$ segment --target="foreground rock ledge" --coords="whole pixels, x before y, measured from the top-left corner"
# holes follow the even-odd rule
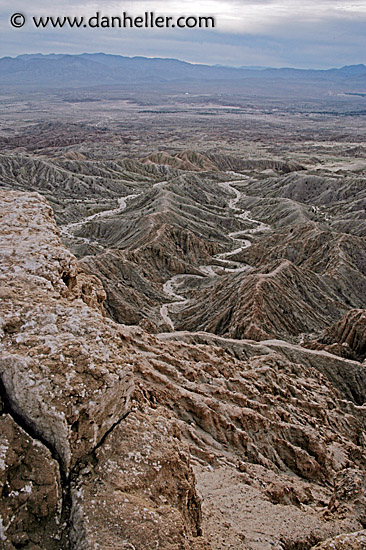
[[[0,373],[9,408],[41,439],[50,447],[59,460],[66,475],[81,457],[91,452],[103,436],[126,412],[133,385],[133,377],[120,336],[112,324],[101,317],[100,302],[103,297],[102,289],[96,285],[94,280],[83,281],[80,291],[78,269],[76,260],[61,244],[50,207],[38,194],[22,194],[14,192],[3,192],[0,196],[2,214],[0,262],[1,274],[0,280],[2,331]],[[92,303],[94,296],[95,308],[84,302]]]
[[[76,260],[61,244],[51,209],[41,195],[1,190],[0,209],[3,215],[0,227],[0,321],[1,432],[0,439],[0,481],[1,497],[0,540],[5,550],[23,548],[27,550],[64,548],[131,548],[131,536],[137,549],[153,524],[165,523],[165,530],[158,529],[151,539],[155,547],[174,548],[191,548],[190,539],[195,538],[194,547],[203,547],[200,542],[200,507],[189,462],[177,429],[168,428],[169,420],[162,417],[149,420],[148,410],[134,418],[132,413],[125,429],[122,425],[130,411],[130,399],[134,386],[130,357],[119,326],[105,318],[102,307],[105,294],[98,279],[79,272]],[[138,491],[133,483],[135,454],[141,452],[140,446],[134,447],[134,433],[138,423],[138,438],[145,441],[146,460],[142,460],[137,473],[144,482]],[[93,497],[98,492],[104,497],[95,509]],[[133,511],[123,506],[130,492]],[[128,529],[109,529],[110,523],[126,525]],[[139,528],[131,530],[128,526],[135,518]],[[116,487],[113,478],[126,479]],[[113,442],[110,454],[108,445],[111,437]]]

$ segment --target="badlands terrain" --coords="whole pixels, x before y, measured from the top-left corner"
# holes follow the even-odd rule
[[[356,550],[366,548],[366,157],[366,122],[363,95],[329,94],[314,99],[282,96],[277,99],[223,92],[174,91],[171,83],[168,91],[119,91],[117,87],[29,92],[1,90],[3,113],[0,125],[1,289],[0,543],[5,550],[97,549],[174,550]]]

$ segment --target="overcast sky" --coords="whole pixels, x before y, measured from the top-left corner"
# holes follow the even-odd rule
[[[196,63],[223,64],[236,66],[249,65],[271,66],[276,67],[289,66],[303,68],[326,68],[366,62],[366,0],[209,0],[181,1],[141,0],[121,2],[105,0],[65,0],[56,2],[49,0],[0,0],[0,56],[14,56],[24,53],[63,53],[104,52],[130,56],[139,55],[153,57],[172,57]],[[97,10],[104,15],[119,16],[123,11],[138,15],[151,10],[157,15],[215,15],[217,27],[213,30],[185,29],[72,29],[35,29],[31,22],[31,16],[93,16]],[[16,12],[23,13],[28,20],[22,29],[11,28],[9,17]]]

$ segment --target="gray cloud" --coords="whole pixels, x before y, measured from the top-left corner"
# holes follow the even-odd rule
[[[32,7],[28,0],[2,0],[0,8],[0,55],[14,55],[31,52],[57,52],[74,53],[103,51],[125,55],[142,55],[180,58],[194,62],[231,64],[236,65],[258,65],[310,67],[328,67],[365,61],[366,29],[366,5],[364,0],[354,0],[350,2],[339,0],[237,0],[202,0],[198,1],[129,0],[122,3],[114,0],[99,2],[95,0],[64,0],[62,6],[55,4],[51,6],[49,0],[38,0],[36,6]],[[33,15],[92,15],[97,11],[111,15],[118,15],[123,11],[138,14],[148,11],[164,14],[183,15],[198,14],[215,15],[218,27],[214,30],[164,29],[160,30],[78,29],[37,30],[28,24],[22,29],[13,29],[9,23],[9,16],[15,12],[24,12],[29,18]]]

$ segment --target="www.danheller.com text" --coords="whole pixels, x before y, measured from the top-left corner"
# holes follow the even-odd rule
[[[119,15],[114,16],[104,15],[100,12],[96,12],[93,16],[88,17],[82,16],[33,16],[29,17],[22,13],[14,13],[10,18],[11,25],[15,28],[22,28],[29,20],[37,29],[67,28],[122,28],[143,28],[147,29],[162,28],[186,28],[190,29],[197,28],[201,29],[208,28],[215,28],[216,24],[215,18],[211,16],[185,15],[174,17],[176,16],[157,15],[151,12],[145,12],[141,15],[132,15],[125,12]]]

